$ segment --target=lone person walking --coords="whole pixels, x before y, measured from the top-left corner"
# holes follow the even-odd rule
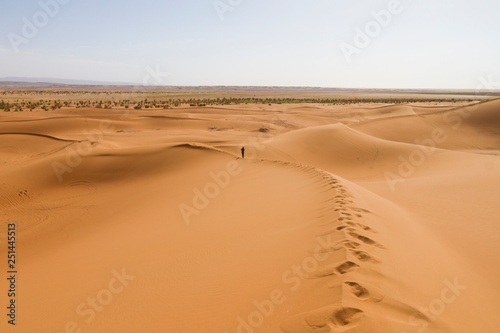
[[[243,159],[244,159],[245,149],[243,146],[241,149],[241,154]]]

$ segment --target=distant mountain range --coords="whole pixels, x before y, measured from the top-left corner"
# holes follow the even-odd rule
[[[71,79],[49,78],[13,77],[4,77],[0,79],[0,87],[9,88],[55,88],[59,87],[64,88],[75,88],[79,86],[87,86],[84,88],[97,87],[104,88],[106,87],[139,88],[147,90],[173,91],[234,91],[257,90],[288,91],[300,90],[301,91],[356,91],[362,89],[333,88],[311,87],[298,86],[294,87],[284,86],[222,86],[218,85],[210,86],[166,86],[144,85],[139,83],[127,82],[116,82],[102,81],[80,80]],[[379,89],[368,89],[375,91]]]
[[[458,89],[393,89],[371,88],[333,88],[319,87],[297,86],[225,86],[221,85],[205,86],[151,86],[130,82],[118,82],[49,78],[15,77],[4,77],[0,79],[0,88],[7,89],[34,89],[51,90],[55,89],[70,90],[88,90],[105,91],[112,90],[135,91],[139,90],[165,92],[192,92],[237,91],[257,91],[292,92],[296,91],[305,92],[335,92],[339,93],[346,92],[356,93],[381,94],[385,93],[394,94],[444,94],[478,96],[478,92],[474,90]],[[483,90],[479,96],[500,96],[500,90]]]

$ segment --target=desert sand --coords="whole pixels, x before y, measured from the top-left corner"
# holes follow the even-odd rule
[[[88,333],[119,332],[245,333],[260,332],[311,333],[341,332],[394,333],[428,332],[489,333],[500,332],[500,265],[500,99],[478,103],[445,103],[328,105],[316,104],[207,106],[154,110],[67,108],[48,111],[0,113],[0,249],[2,277],[6,270],[7,224],[17,223],[17,326],[6,324],[8,280],[2,278],[0,288],[2,313],[1,332]],[[245,159],[240,158],[240,147],[246,147]]]

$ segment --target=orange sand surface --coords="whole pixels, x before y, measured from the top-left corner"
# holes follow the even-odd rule
[[[481,103],[388,105],[366,104],[339,106],[312,104],[182,107],[168,110],[74,109],[0,113],[0,202],[1,332],[89,333],[120,332],[244,333],[263,332],[307,333],[345,332],[390,333],[437,332],[500,333],[500,204],[500,99]],[[9,223],[16,223],[16,326],[8,325],[7,235]],[[240,158],[240,147],[246,146],[245,159]]]

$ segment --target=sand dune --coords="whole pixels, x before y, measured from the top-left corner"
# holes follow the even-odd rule
[[[498,197],[500,178],[499,99],[474,105],[353,105],[349,106],[303,105],[282,106],[254,105],[156,110],[115,110],[65,109],[46,112],[18,113],[0,118],[0,207],[2,215],[1,243],[5,245],[7,224],[15,220],[18,231],[18,322],[15,328],[1,321],[2,332],[287,332],[395,332],[497,332],[500,322],[496,313],[500,306],[500,290],[497,286],[500,236]],[[246,146],[246,159],[240,158],[240,147]],[[1,291],[9,289],[5,278],[0,284]],[[1,257],[8,255],[2,245]]]
[[[424,117],[420,112],[403,116],[365,122],[353,126],[355,129],[374,136],[392,141],[411,143],[421,142],[430,146],[430,138],[433,142],[434,146],[447,149],[460,150],[471,150],[498,149],[498,133],[500,100],[494,100],[456,108],[440,110],[434,110],[430,113],[426,112]],[[438,132],[446,139],[442,140],[432,140],[434,132]],[[467,140],[471,135],[474,140]],[[378,125],[383,122],[383,126]]]

